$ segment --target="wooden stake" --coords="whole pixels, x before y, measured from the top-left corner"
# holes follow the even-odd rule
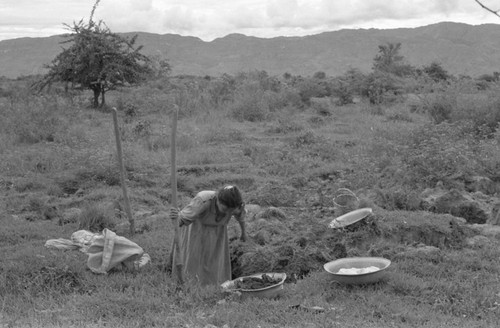
[[[178,115],[178,106],[174,104],[171,133],[171,146],[170,144],[171,151],[171,204],[172,208],[177,208],[177,183],[176,160],[176,135]],[[174,236],[175,260],[175,268],[171,268],[173,273],[175,269],[176,276],[179,284],[183,284],[183,266],[179,243],[179,236],[180,232],[179,225],[179,217],[177,220],[173,221],[175,234]]]
[[[127,191],[125,180],[125,170],[124,166],[122,153],[121,140],[119,131],[117,115],[117,111],[115,107],[113,107],[112,112],[114,125],[114,129],[117,149],[117,153],[118,163],[120,171],[120,178],[123,195],[126,214],[128,218],[130,225],[130,235],[134,235],[135,231],[135,223],[134,219],[132,215],[129,201]]]

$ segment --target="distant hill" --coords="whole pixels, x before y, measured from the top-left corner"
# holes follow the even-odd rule
[[[148,55],[163,55],[168,58],[173,68],[173,74],[208,75],[216,76],[225,73],[231,74],[244,71],[256,70],[264,70],[273,75],[280,75],[286,72],[296,75],[312,75],[320,70],[331,76],[342,74],[350,68],[358,68],[366,72],[371,69],[373,58],[378,53],[378,45],[388,43],[402,43],[402,53],[410,64],[416,66],[427,65],[434,61],[441,63],[444,68],[454,75],[464,74],[472,77],[500,70],[500,25],[490,24],[475,26],[458,23],[444,22],[418,28],[341,30],[302,37],[278,37],[266,39],[236,34],[232,34],[207,42],[195,37],[186,37],[172,34],[132,33],[123,34],[129,36],[138,34],[137,44],[144,45],[143,52]],[[44,72],[43,65],[49,63],[61,50],[60,41],[64,40],[60,35],[42,38],[23,38],[0,41],[0,76],[11,78]]]

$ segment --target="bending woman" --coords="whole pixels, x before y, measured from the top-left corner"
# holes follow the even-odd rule
[[[244,218],[245,210],[240,191],[236,186],[226,186],[217,191],[201,191],[193,198],[189,204],[180,211],[172,207],[170,214],[171,219],[179,219],[180,232],[179,243],[184,276],[188,278],[196,278],[202,285],[219,284],[231,279],[231,266],[227,226],[233,215],[239,223],[241,230],[240,240],[245,241],[246,235]],[[171,254],[172,268],[175,268],[175,246]]]

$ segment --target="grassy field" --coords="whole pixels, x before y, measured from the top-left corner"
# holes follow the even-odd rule
[[[9,85],[14,91],[0,98],[0,225],[0,327],[215,327],[498,327],[500,323],[500,239],[491,236],[481,245],[470,245],[465,241],[480,234],[472,226],[451,215],[427,212],[415,201],[420,192],[440,182],[447,188],[457,187],[453,174],[470,172],[493,178],[500,167],[497,89],[475,92],[466,97],[456,89],[448,89],[424,110],[410,106],[405,95],[385,104],[371,105],[366,101],[340,106],[329,98],[297,99],[297,95],[285,88],[277,90],[249,78],[230,92],[201,78],[151,84],[108,94],[108,103],[118,108],[130,202],[139,230],[132,237],[126,228],[111,112],[89,108],[88,94],[62,95],[55,93],[33,96],[21,86]],[[287,279],[282,297],[274,300],[242,299],[223,293],[218,286],[204,288],[188,283],[179,290],[169,273],[168,260],[173,233],[171,222],[164,217],[170,203],[170,128],[173,103],[180,107],[177,141],[179,205],[185,205],[198,190],[215,189],[225,184],[237,184],[243,191],[246,203],[279,209],[281,220],[249,220],[250,245],[269,247],[286,242],[295,254],[288,257],[289,268],[308,251],[297,247],[298,238],[320,255],[298,279]],[[106,226],[140,245],[152,257],[151,263],[137,272],[122,270],[99,276],[86,269],[86,255],[77,251],[60,251],[43,247],[48,239],[67,238],[82,227],[99,231]],[[319,240],[343,244],[345,256],[383,256],[393,261],[383,282],[365,286],[346,286],[333,282],[321,266],[323,261],[336,259],[330,249],[321,249]],[[368,225],[350,232],[327,229],[325,223],[340,213],[332,200],[338,188],[349,188],[359,196],[362,205],[374,208]],[[232,240],[239,233],[235,221],[230,226],[231,248],[246,249]],[[320,312],[293,308],[298,304],[322,307]],[[234,262],[242,265],[239,272],[253,269],[235,258]],[[447,120],[436,125],[436,117],[445,113]],[[273,234],[262,239],[261,231]],[[445,110],[449,104],[453,104],[451,112]]]

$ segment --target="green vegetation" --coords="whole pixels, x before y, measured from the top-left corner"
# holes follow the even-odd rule
[[[138,224],[138,232],[131,238],[149,254],[153,261],[139,272],[116,271],[104,276],[94,274],[85,268],[86,255],[76,251],[54,251],[43,246],[47,239],[68,238],[80,228],[98,231],[107,227],[127,237],[126,219],[122,217],[120,189],[111,114],[91,109],[86,91],[61,92],[56,88],[35,95],[30,91],[30,79],[2,80],[0,135],[0,250],[0,326],[11,327],[469,327],[498,327],[500,315],[500,272],[498,235],[485,236],[457,217],[426,207],[419,195],[429,188],[439,187],[467,192],[465,181],[474,175],[498,181],[500,101],[497,81],[455,78],[432,64],[412,74],[398,74],[381,68],[366,74],[352,68],[338,78],[317,71],[311,78],[286,74],[278,78],[260,70],[216,77],[157,76],[138,86],[108,91],[107,102],[118,109],[130,202]],[[256,219],[249,218],[249,245],[231,243],[235,276],[252,269],[283,270],[289,274],[282,297],[276,300],[240,299],[223,293],[217,286],[202,288],[191,282],[179,290],[169,275],[168,257],[173,235],[171,223],[165,217],[171,196],[169,182],[170,110],[175,103],[180,109],[177,144],[179,204],[184,205],[197,191],[230,183],[241,187],[247,203],[275,208]],[[381,256],[392,260],[386,280],[370,286],[346,286],[333,283],[320,264],[344,256]],[[339,213],[332,200],[338,188],[347,188],[359,195],[359,207],[372,207],[375,215],[357,230],[333,231],[324,225]],[[322,307],[322,313],[293,307],[298,304]],[[396,47],[386,47],[395,62],[401,62]],[[243,250],[259,245],[257,256]]]

